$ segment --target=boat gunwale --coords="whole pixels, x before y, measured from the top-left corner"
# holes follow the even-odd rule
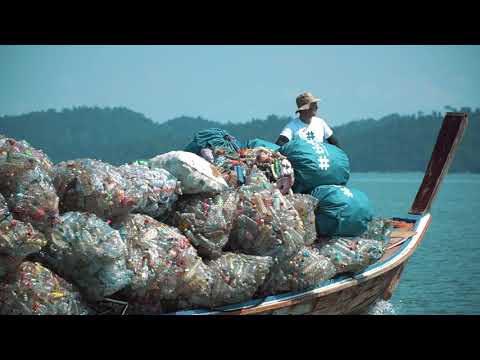
[[[407,239],[389,258],[375,263],[369,266],[361,272],[350,276],[341,276],[333,280],[329,279],[317,285],[315,288],[298,292],[291,292],[282,294],[274,295],[259,299],[254,299],[241,303],[229,305],[214,309],[198,309],[181,311],[165,314],[166,315],[209,315],[240,314],[245,315],[264,312],[301,303],[311,298],[320,298],[339,291],[355,286],[384,274],[400,265],[408,260],[422,240],[431,222],[431,214],[427,213],[423,215],[414,215],[410,214],[406,217],[401,219],[415,221],[414,229],[417,233]]]

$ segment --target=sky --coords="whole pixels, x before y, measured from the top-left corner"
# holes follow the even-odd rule
[[[334,126],[355,120],[370,118],[377,119],[392,113],[413,114],[418,112],[445,111],[444,106],[480,108],[480,46],[371,45],[333,46],[318,45],[306,46],[237,45],[233,46],[212,45],[176,46],[79,46],[10,46],[0,45],[0,115],[15,115],[41,110],[71,108],[75,106],[126,107],[155,121],[162,122],[184,115],[222,122],[244,122],[254,119],[265,119],[268,115],[295,116],[295,96],[308,90],[321,99],[318,115]]]

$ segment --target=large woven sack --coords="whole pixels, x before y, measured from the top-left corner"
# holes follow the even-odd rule
[[[239,151],[241,145],[239,141],[233,136],[226,131],[222,129],[218,128],[209,128],[196,132],[192,141],[192,142],[188,144],[184,151],[186,151],[201,155],[201,150],[207,148],[212,150],[217,149],[223,149],[227,153],[235,153]]]
[[[181,182],[182,193],[187,194],[195,194],[205,192],[222,192],[229,187],[216,167],[197,155],[189,152],[181,151],[172,151],[165,154],[159,155],[149,160],[149,164],[151,168],[163,168],[169,172]]]
[[[361,191],[343,186],[333,185],[323,185],[315,188],[310,194],[319,200],[316,212],[316,224],[317,234],[324,236],[357,236],[365,232],[368,228],[368,224],[373,218],[373,212],[371,204],[367,196]]]
[[[316,186],[323,185],[346,185],[350,176],[350,166],[348,157],[345,152],[336,146],[326,143],[320,144],[299,139],[295,139],[280,147],[279,152],[288,158],[294,170],[295,180],[292,190],[297,193],[308,193],[313,190]]]

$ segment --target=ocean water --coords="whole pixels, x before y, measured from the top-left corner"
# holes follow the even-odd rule
[[[388,302],[380,301],[370,310],[369,314],[480,314],[480,174],[449,174],[443,181],[431,210],[432,222],[422,242],[408,262],[393,297]],[[423,178],[423,173],[352,173],[348,186],[364,191],[372,202],[377,216],[403,216],[408,212]]]

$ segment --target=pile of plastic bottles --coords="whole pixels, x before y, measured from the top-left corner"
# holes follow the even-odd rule
[[[358,237],[317,238],[315,215],[319,202],[314,196],[291,193],[294,178],[291,164],[281,153],[266,147],[222,149],[208,138],[197,138],[210,145],[206,148],[198,148],[198,153],[174,151],[156,156],[149,160],[117,167],[98,160],[82,159],[62,162],[54,166],[45,154],[24,142],[0,136],[0,314],[85,314],[100,313],[157,314],[186,309],[219,307],[273,294],[308,289],[339,274],[360,271],[383,256],[391,227],[389,221],[380,218],[371,221],[366,232]],[[230,145],[234,142],[220,131],[215,131],[216,143]]]
[[[294,182],[294,174],[293,169],[289,161],[284,156],[279,153],[266,148],[261,147],[259,148],[250,149],[244,148],[240,149],[238,153],[227,153],[221,148],[213,151],[213,162],[220,170],[224,178],[231,187],[237,187],[245,184],[247,178],[253,171],[258,170],[262,172],[271,183],[275,184],[282,194],[287,194]]]

